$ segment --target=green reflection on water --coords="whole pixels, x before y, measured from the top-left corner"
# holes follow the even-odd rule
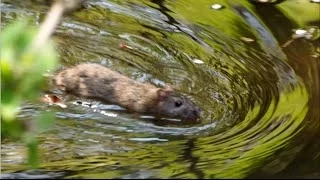
[[[245,114],[236,125],[230,127],[224,132],[206,136],[187,136],[177,137],[163,136],[170,140],[164,143],[153,143],[143,142],[135,143],[121,142],[119,146],[131,146],[134,150],[128,152],[106,153],[100,156],[88,154],[80,158],[73,154],[72,143],[78,139],[61,141],[58,136],[55,143],[59,144],[63,141],[68,152],[60,152],[61,148],[54,150],[49,148],[42,151],[55,152],[50,155],[46,155],[41,167],[47,170],[71,170],[75,173],[66,178],[80,177],[85,178],[113,178],[143,170],[149,170],[152,176],[162,178],[244,178],[257,169],[276,158],[275,154],[283,148],[288,147],[293,142],[295,137],[303,128],[305,124],[304,119],[308,110],[309,95],[303,85],[298,85],[289,90],[284,84],[285,90],[278,94],[279,98],[271,97],[265,101],[258,99],[262,93],[256,95],[250,94],[248,89],[254,84],[254,80],[264,80],[269,77],[269,84],[265,84],[265,89],[271,92],[270,86],[278,82],[277,68],[269,64],[276,63],[261,58],[264,52],[256,53],[260,48],[249,49],[245,44],[239,42],[239,36],[254,37],[256,33],[229,7],[233,1],[215,1],[227,7],[219,11],[215,11],[210,8],[212,2],[208,1],[165,1],[164,5],[172,11],[168,13],[190,27],[197,25],[199,36],[209,47],[200,45],[185,34],[161,29],[153,20],[140,18],[120,12],[113,12],[105,8],[97,7],[77,12],[73,15],[72,20],[82,22],[81,26],[90,27],[94,30],[92,34],[80,30],[75,33],[67,33],[68,27],[59,27],[56,39],[59,39],[62,62],[66,64],[72,64],[85,61],[98,61],[106,57],[111,66],[130,75],[137,71],[129,68],[127,62],[144,71],[167,82],[175,82],[182,92],[204,92],[197,98],[208,109],[221,109],[214,114],[223,114],[225,109],[231,109],[237,102],[228,99],[222,103],[208,102],[209,91],[217,91],[242,95],[237,108]],[[118,35],[127,33],[142,36],[165,48],[175,58],[156,58],[150,55],[149,51],[139,51],[133,54],[118,49],[118,44],[123,41]],[[303,6],[300,11],[289,10],[287,2],[277,6],[302,24],[317,19],[314,15],[316,6],[312,5]],[[164,57],[166,53],[156,48],[147,42],[133,37],[132,42],[150,49],[160,57]],[[25,169],[24,166],[2,163],[3,172],[12,172]],[[133,2],[158,8],[160,6],[148,1],[120,1],[122,7],[128,7]],[[187,59],[182,53],[203,60],[207,66],[194,66]],[[251,95],[257,98],[253,109],[241,103],[246,101]],[[236,1],[254,13],[254,7],[245,0]],[[79,122],[70,120],[62,122],[67,128],[79,125]],[[231,78],[227,80],[218,78],[216,74],[212,74],[212,69]],[[189,79],[181,76],[177,77],[176,73],[197,75],[195,79]],[[255,51],[256,61],[249,61],[250,55],[246,51]],[[196,81],[198,86],[188,89],[192,81]],[[159,28],[154,30],[144,27],[145,24]],[[98,35],[100,30],[106,31],[108,35]],[[83,127],[78,127],[77,134],[81,135]],[[145,136],[141,133],[131,133],[138,137]],[[303,19],[296,16],[303,10]],[[116,130],[111,132],[117,135],[124,135]],[[250,69],[256,69],[261,70],[262,75]],[[61,157],[50,157],[59,152]],[[258,77],[249,78],[252,73]],[[234,49],[230,48],[229,44],[234,44]],[[262,64],[265,69],[261,68],[257,66]],[[87,128],[95,127],[88,124]],[[42,135],[47,138],[49,133]],[[178,54],[172,54],[176,50]],[[232,89],[233,84],[236,88]]]

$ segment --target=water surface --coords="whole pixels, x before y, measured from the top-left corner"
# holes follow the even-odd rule
[[[41,158],[40,168],[36,171],[30,171],[26,165],[26,150],[22,143],[4,140],[1,145],[1,165],[2,177],[21,178],[53,178],[57,177],[70,178],[239,178],[262,177],[320,177],[320,145],[317,139],[320,134],[319,127],[319,85],[320,53],[319,38],[308,40],[302,37],[294,40],[286,46],[282,46],[290,40],[295,29],[315,27],[319,31],[319,4],[306,1],[283,1],[277,4],[262,4],[241,0],[236,2],[218,0],[214,2],[223,5],[223,9],[213,10],[210,1],[137,1],[94,0],[86,2],[83,8],[64,18],[54,35],[60,60],[60,67],[66,67],[83,62],[99,63],[118,71],[138,81],[151,83],[158,86],[170,84],[178,91],[193,98],[203,111],[200,124],[188,125],[177,122],[157,121],[147,117],[135,117],[119,107],[92,100],[69,96],[66,101],[68,108],[38,104],[26,104],[21,108],[20,119],[31,119],[39,112],[47,110],[56,112],[56,124],[53,129],[39,135]],[[49,6],[33,1],[7,1],[1,2],[1,28],[19,17],[30,17],[32,23],[38,25],[44,17]],[[132,48],[120,48],[122,42]],[[89,103],[92,106],[85,106],[77,101]]]

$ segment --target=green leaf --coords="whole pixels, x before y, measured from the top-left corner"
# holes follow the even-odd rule
[[[24,127],[22,121],[14,120],[16,121],[3,121],[3,117],[1,120],[1,139],[12,137],[13,138],[20,138],[22,135],[24,131]]]
[[[33,168],[37,168],[39,164],[38,153],[38,148],[37,146],[38,144],[35,138],[31,138],[33,139],[27,144],[28,148],[28,164]]]
[[[19,107],[25,101],[37,101],[40,97],[46,79],[43,75],[47,71],[53,70],[57,62],[57,56],[53,42],[49,41],[36,50],[30,49],[38,29],[33,26],[29,26],[27,20],[19,20],[7,25],[0,35],[1,73],[1,91],[2,95],[1,104],[1,137],[13,137],[22,139],[28,147],[28,163],[34,168],[38,166],[38,157],[36,133],[48,130],[54,123],[54,114],[49,112],[41,113],[39,116],[32,120],[34,123],[32,128],[26,128],[24,122],[16,118]]]
[[[37,133],[38,132],[43,132],[49,130],[54,125],[55,121],[54,122],[55,114],[52,112],[42,112],[36,119],[35,124]]]

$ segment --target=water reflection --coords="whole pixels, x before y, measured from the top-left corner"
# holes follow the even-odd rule
[[[241,1],[236,5],[224,0],[221,4],[226,8],[212,12],[209,2],[201,1],[197,4],[187,1],[180,2],[154,1],[124,1],[120,2],[99,0],[87,2],[83,9],[64,19],[55,34],[62,66],[67,66],[82,62],[94,62],[101,63],[139,81],[148,82],[161,86],[169,82],[182,93],[192,97],[204,110],[201,123],[193,126],[172,123],[158,122],[143,117],[137,118],[116,107],[102,104],[97,101],[68,97],[66,109],[36,105],[25,105],[20,118],[32,118],[34,113],[47,109],[57,111],[57,123],[54,129],[40,135],[43,164],[41,168],[48,171],[67,170],[71,172],[61,176],[72,178],[117,178],[121,177],[168,178],[244,178],[253,174],[258,177],[275,174],[283,170],[296,156],[312,138],[319,130],[319,100],[319,61],[312,56],[320,44],[299,39],[285,48],[280,47],[291,35],[291,30],[297,25],[274,6],[251,5],[245,1]],[[5,24],[21,14],[28,14],[34,21],[39,22],[39,5],[30,2],[6,1],[1,4]],[[6,173],[24,170],[20,160],[15,160],[9,151],[22,152],[24,147],[14,142],[4,142],[2,146],[2,171]],[[95,106],[85,107],[73,102],[79,101],[92,103]],[[244,43],[240,37],[248,37],[255,40],[251,43]],[[319,147],[309,144],[308,152],[316,152]],[[202,60],[203,64],[194,63],[194,59]],[[120,48],[122,42],[131,48]],[[306,167],[312,156],[303,162]]]

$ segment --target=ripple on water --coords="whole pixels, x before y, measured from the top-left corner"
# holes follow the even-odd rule
[[[100,1],[88,2],[85,9],[64,20],[57,30],[56,38],[59,44],[57,48],[61,58],[62,65],[70,65],[82,62],[92,62],[101,63],[139,81],[146,82],[161,86],[167,83],[173,84],[176,89],[183,94],[191,97],[204,110],[201,123],[194,125],[187,125],[172,121],[157,122],[151,117],[144,116],[138,117],[129,114],[120,107],[91,100],[72,97],[66,101],[68,108],[64,109],[36,104],[27,104],[21,108],[20,118],[29,119],[43,109],[56,111],[57,123],[53,130],[40,134],[45,161],[43,168],[68,169],[75,171],[75,175],[70,177],[125,177],[196,178],[234,178],[245,177],[268,162],[274,160],[281,149],[292,147],[295,136],[303,130],[307,123],[305,117],[309,109],[308,104],[310,96],[304,81],[290,65],[287,57],[274,54],[258,42],[256,46],[246,45],[240,40],[233,38],[218,30],[205,24],[188,22],[187,15],[183,21],[176,18],[174,11],[170,13],[163,9],[161,2],[153,3]],[[21,156],[17,156],[20,148],[12,149],[15,145],[7,144],[2,146],[2,162],[5,162],[6,169],[16,169],[13,165],[22,163]],[[6,5],[3,13],[7,23],[11,19],[13,14],[21,11],[18,4]],[[258,29],[260,33],[268,33],[263,24],[258,23],[253,27],[249,27],[248,33],[253,34]],[[169,8],[177,8],[174,2],[166,2]],[[235,14],[236,21],[243,22],[243,17]],[[28,177],[20,174],[12,174],[7,177]],[[28,12],[33,18],[36,11],[31,8]],[[122,43],[131,48],[123,49],[118,46]],[[249,18],[248,25],[256,20]],[[218,13],[225,13],[227,6]],[[272,48],[279,48],[277,44],[272,44]],[[199,59],[203,63],[194,63]]]

